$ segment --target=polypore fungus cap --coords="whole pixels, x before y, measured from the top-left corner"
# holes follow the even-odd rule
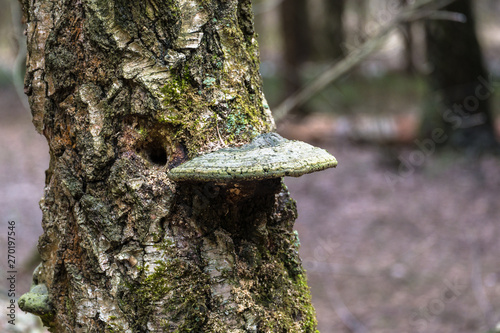
[[[258,180],[288,176],[298,177],[305,174],[337,166],[336,158],[323,149],[315,147],[303,142],[287,140],[275,133],[267,133],[258,136],[249,144],[236,148],[226,148],[197,157],[170,170],[168,174],[173,181],[190,181],[207,182],[211,181],[228,182]]]

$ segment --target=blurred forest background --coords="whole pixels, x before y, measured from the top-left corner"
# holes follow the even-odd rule
[[[272,109],[276,111],[278,130],[283,136],[307,141],[326,148],[340,160],[337,169],[285,180],[298,205],[299,218],[296,225],[301,241],[301,255],[307,271],[321,332],[441,332],[500,332],[500,267],[498,263],[500,227],[500,165],[497,142],[500,131],[500,19],[500,0],[431,1],[404,21],[401,14],[418,1],[412,0],[254,0],[254,9],[261,53],[261,70],[267,99]],[[22,92],[23,41],[16,0],[0,0],[0,177],[2,186],[0,193],[0,239],[3,253],[8,219],[17,222],[17,256],[20,272],[17,290],[27,292],[36,262],[36,243],[41,231],[41,213],[37,205],[44,188],[44,171],[48,166],[48,149],[44,138],[34,131]],[[394,25],[377,49],[346,73],[329,82],[333,66],[358,53],[390,25]],[[306,87],[318,86],[318,77],[329,84],[308,94],[301,104],[293,105],[293,98]],[[38,332],[19,324],[16,332]],[[2,281],[6,261],[0,262]],[[27,315],[25,325],[35,325]],[[1,283],[3,295],[6,284]]]

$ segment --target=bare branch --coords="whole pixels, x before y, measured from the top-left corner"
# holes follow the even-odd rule
[[[276,121],[280,121],[291,110],[303,104],[333,81],[337,79],[363,61],[383,44],[390,33],[402,23],[428,18],[450,19],[461,21],[464,19],[458,14],[438,10],[456,0],[421,0],[408,7],[403,10],[389,23],[379,31],[377,35],[363,43],[360,47],[354,50],[347,56],[338,62],[334,63],[314,80],[310,83],[306,84],[299,92],[289,97],[284,101],[274,110],[273,114]]]

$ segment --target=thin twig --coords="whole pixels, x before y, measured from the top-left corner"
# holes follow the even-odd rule
[[[291,110],[303,104],[321,90],[360,63],[378,49],[392,31],[398,27],[401,23],[413,21],[421,19],[425,17],[436,17],[456,20],[460,20],[463,18],[455,13],[438,11],[438,9],[443,7],[455,1],[456,0],[443,0],[439,1],[433,0],[422,0],[416,2],[399,13],[391,22],[381,29],[375,37],[369,39],[339,62],[333,64],[325,71],[310,83],[306,85],[297,93],[289,97],[284,101],[274,110],[273,115],[276,121],[280,121]],[[430,8],[423,8],[428,5]]]
[[[225,145],[224,141],[223,141],[219,130],[218,121],[218,117],[216,117],[216,127],[218,138],[223,148]]]

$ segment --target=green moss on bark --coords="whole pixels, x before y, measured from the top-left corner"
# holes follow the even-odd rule
[[[180,76],[174,76],[168,84],[164,85],[161,91],[163,95],[163,102],[166,110],[159,114],[159,122],[173,125],[176,129],[175,138],[187,143],[189,155],[194,156],[198,154],[201,147],[205,146],[210,142],[219,142],[224,145],[248,142],[260,133],[265,125],[262,119],[262,104],[256,94],[234,94],[223,88],[221,82],[227,81],[222,73],[206,74],[201,86],[192,81],[188,69],[184,69]],[[219,103],[218,94],[225,94],[226,103]]]
[[[40,241],[41,256],[44,260],[40,275],[46,284],[55,315],[50,323],[53,331],[126,332],[164,331],[169,332],[311,332],[315,322],[292,228],[295,215],[293,204],[277,179],[224,186],[214,183],[177,186],[165,172],[191,157],[226,146],[248,143],[255,135],[274,130],[274,126],[264,99],[258,68],[258,50],[252,25],[250,1],[173,0],[140,2],[89,0],[75,6],[74,2],[39,0],[34,7],[27,3],[29,50],[27,85],[37,129],[46,136],[50,147],[51,165],[42,202],[44,234]]]
[[[148,321],[155,321],[154,317],[160,317],[162,322],[159,326],[170,332],[179,332],[201,331],[207,320],[207,299],[209,292],[209,281],[206,275],[188,261],[184,261],[178,258],[170,258],[165,261],[157,261],[153,272],[143,279],[138,286],[132,286],[130,290],[133,304],[137,306],[138,312],[136,319],[136,329],[147,327]],[[157,303],[168,299],[163,313],[154,312]]]

